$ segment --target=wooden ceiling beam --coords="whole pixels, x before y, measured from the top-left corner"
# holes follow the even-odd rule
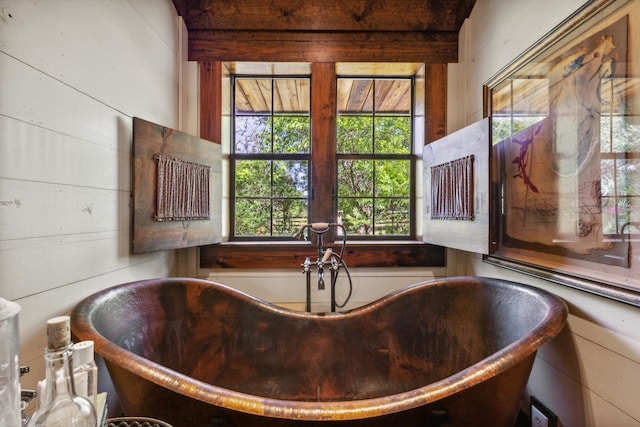
[[[189,30],[221,30],[330,31],[446,31],[458,30],[474,5],[475,0],[324,0],[191,0],[174,0],[176,6],[187,22]]]
[[[198,61],[235,61],[300,62],[409,62],[432,63],[454,63],[458,61],[458,34],[454,32],[425,33],[421,32],[353,32],[347,33],[291,31],[199,31],[189,30],[189,60]]]

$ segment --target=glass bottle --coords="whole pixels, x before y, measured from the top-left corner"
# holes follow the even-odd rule
[[[42,405],[29,421],[28,427],[97,427],[95,408],[88,399],[76,395],[73,378],[73,364],[72,360],[73,348],[70,337],[70,316],[60,316],[49,320],[47,324],[47,338],[48,344],[45,351],[46,379],[45,394]]]
[[[90,340],[75,343],[73,346],[74,384],[76,393],[80,396],[85,397],[90,400],[96,411],[98,411],[97,402],[97,387],[98,375],[97,366],[94,359],[94,342]]]

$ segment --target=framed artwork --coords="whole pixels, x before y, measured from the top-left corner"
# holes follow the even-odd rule
[[[639,49],[640,4],[632,1],[603,0],[587,4],[485,84],[486,109],[491,121],[491,201],[490,254],[486,261],[640,306],[640,76]]]

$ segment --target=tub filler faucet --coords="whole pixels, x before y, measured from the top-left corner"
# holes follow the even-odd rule
[[[317,284],[318,290],[325,290],[325,269],[329,269],[330,273],[331,305],[331,311],[335,313],[336,307],[342,308],[346,305],[351,296],[352,290],[352,280],[348,269],[343,259],[344,252],[346,245],[346,230],[341,224],[329,223],[312,223],[302,226],[294,237],[299,239],[303,238],[307,240],[306,232],[315,234],[317,246],[317,258],[315,262],[312,262],[310,257],[307,257],[302,265],[303,269],[303,273],[306,277],[306,304],[305,308],[307,312],[311,312],[311,273],[314,264],[317,271],[318,279]],[[336,283],[339,271],[342,266],[347,275],[349,283],[349,292],[347,297],[343,303],[338,304],[335,295]],[[336,229],[340,230],[343,238],[342,245],[339,253],[335,253],[331,247],[324,248],[323,238],[325,233],[331,229]]]

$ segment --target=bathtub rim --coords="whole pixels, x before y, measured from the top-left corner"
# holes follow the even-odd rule
[[[424,281],[398,289],[368,304],[340,313],[308,313],[280,307],[223,284],[202,279],[177,277],[148,279],[129,282],[99,291],[81,300],[73,309],[71,315],[72,333],[81,340],[90,339],[94,341],[95,350],[103,359],[157,385],[190,398],[223,408],[259,416],[297,420],[320,421],[330,420],[341,421],[370,418],[412,409],[441,400],[461,391],[489,380],[517,365],[536,353],[540,347],[555,337],[566,324],[568,309],[566,303],[559,297],[541,288],[497,278],[470,276],[458,276]],[[203,285],[220,287],[251,304],[257,304],[265,309],[305,318],[310,316],[341,317],[355,315],[364,310],[375,310],[384,300],[397,297],[418,287],[429,286],[446,286],[454,282],[468,282],[516,288],[541,300],[547,308],[547,312],[538,324],[525,335],[494,353],[462,370],[440,380],[411,390],[379,397],[355,400],[310,402],[304,401],[295,401],[295,410],[288,401],[249,394],[224,388],[195,379],[124,349],[104,337],[96,330],[88,319],[93,308],[125,288],[153,286],[172,282],[177,283],[186,282]]]

